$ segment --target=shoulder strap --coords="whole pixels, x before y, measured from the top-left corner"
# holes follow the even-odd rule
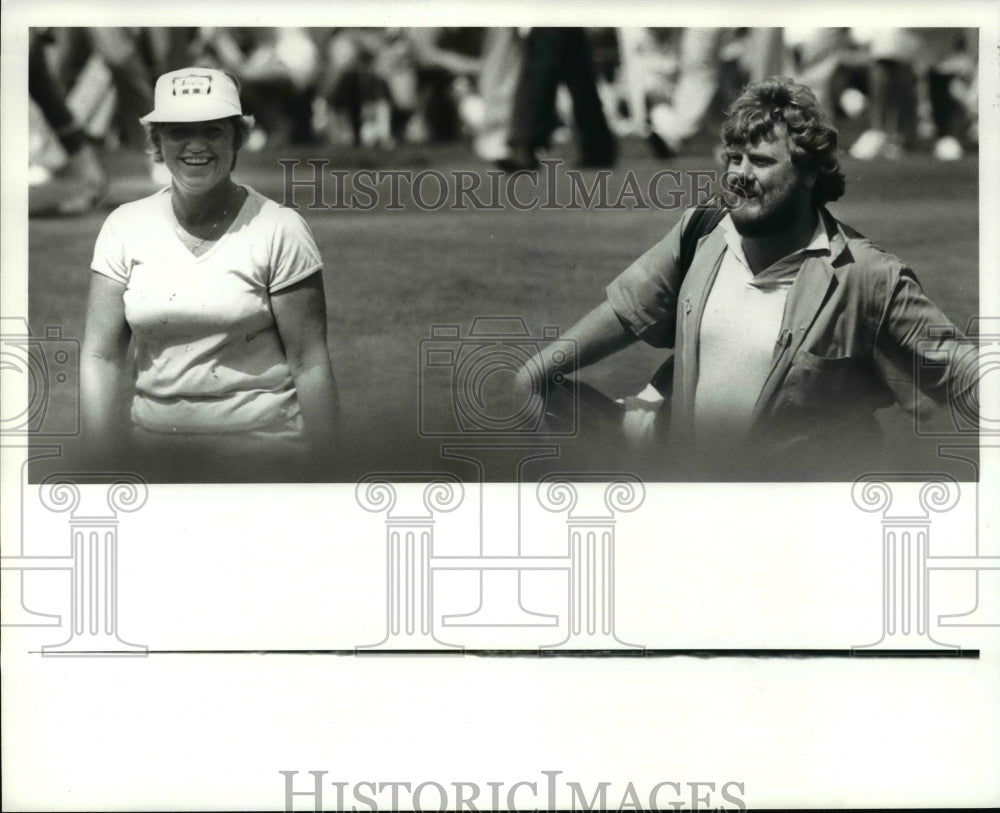
[[[728,210],[721,195],[716,195],[696,207],[681,236],[680,270],[682,278],[686,274],[693,260],[698,243],[703,237],[712,232],[724,217]],[[669,399],[672,394],[674,357],[672,352],[653,374],[650,383],[660,394]]]
[[[692,262],[699,240],[714,230],[728,212],[728,208],[720,195],[716,195],[703,203],[698,205],[681,235],[681,246],[680,267],[682,274],[686,274]]]

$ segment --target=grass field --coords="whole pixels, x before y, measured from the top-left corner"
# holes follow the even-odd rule
[[[302,208],[324,257],[329,317],[329,347],[340,388],[348,441],[337,479],[348,481],[369,471],[419,471],[451,469],[465,477],[473,474],[461,464],[440,459],[438,441],[418,437],[419,345],[434,324],[460,324],[464,333],[478,316],[519,316],[536,335],[543,325],[567,327],[602,298],[605,285],[671,227],[682,211],[582,210],[423,211],[413,205],[389,212],[382,205],[369,212]],[[978,310],[977,157],[947,164],[916,156],[895,163],[862,163],[845,159],[848,194],[830,208],[836,215],[912,266],[930,297],[962,328]],[[32,218],[29,223],[31,328],[37,333],[50,325],[61,325],[66,336],[82,338],[91,251],[107,209],[76,219]],[[378,155],[327,154],[320,148],[301,148],[278,155],[241,155],[235,178],[280,201],[285,199],[279,158],[330,158],[332,167],[378,166],[391,169],[486,170],[461,144]],[[585,372],[581,378],[615,397],[639,391],[663,352],[638,346]],[[889,439],[889,464],[897,469],[923,471],[949,470],[935,459],[934,443],[915,439],[910,418],[897,409],[880,417]],[[610,186],[628,169],[644,184],[658,169],[713,170],[711,157],[686,157],[669,164],[654,161],[640,141],[627,141]],[[142,155],[124,155],[113,162],[113,192],[107,208],[152,192]],[[548,468],[584,467],[600,472],[627,462],[581,441],[563,443],[563,457]],[[423,400],[441,409],[451,401],[447,386],[437,381]],[[45,190],[40,190],[32,204],[44,204]],[[955,472],[968,479],[968,467]],[[572,162],[571,148],[562,156]]]

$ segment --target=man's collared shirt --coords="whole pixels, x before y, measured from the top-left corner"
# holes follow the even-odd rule
[[[720,223],[727,246],[706,304],[699,332],[698,382],[695,394],[695,430],[698,441],[726,444],[742,437],[750,427],[754,407],[772,365],[774,349],[779,333],[788,292],[806,257],[830,255],[830,243],[820,217],[808,245],[781,259],[755,276],[752,272],[743,250],[740,236],[728,213]]]
[[[688,267],[681,268],[682,235],[695,210],[690,210],[660,241],[648,249],[607,286],[608,302],[623,324],[651,346],[674,349],[672,382],[664,448],[674,467],[697,476],[755,477],[762,472],[791,479],[850,478],[881,464],[875,411],[895,403],[912,413],[918,413],[918,399],[925,396],[939,404],[975,402],[978,366],[966,362],[977,347],[954,328],[946,315],[926,297],[910,267],[820,209],[830,250],[796,258],[795,283],[789,287],[769,372],[754,405],[744,450],[722,449],[720,454],[701,454],[695,442],[695,402],[701,371],[701,330],[707,302],[728,247],[724,230],[718,227],[702,238]]]

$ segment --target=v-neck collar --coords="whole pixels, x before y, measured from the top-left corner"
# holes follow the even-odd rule
[[[751,286],[762,288],[789,285],[793,282],[805,258],[813,256],[831,256],[831,246],[823,216],[817,211],[817,224],[807,245],[777,260],[754,276],[744,253],[741,238],[730,216],[727,214],[720,224],[729,250],[737,261],[752,275]]]
[[[214,241],[207,251],[197,255],[186,245],[177,232],[177,228],[182,228],[177,220],[172,208],[171,199],[171,186],[164,187],[162,195],[166,214],[170,222],[177,225],[170,229],[171,236],[185,256],[191,261],[197,263],[213,255],[226,240],[234,229],[241,221],[243,214],[252,195],[252,191],[247,185],[237,184],[238,188],[244,191],[246,195],[238,208],[232,221],[220,237]]]

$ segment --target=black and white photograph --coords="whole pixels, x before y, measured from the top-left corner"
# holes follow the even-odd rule
[[[1000,146],[997,3],[709,4],[343,4],[118,6],[14,1],[3,7],[2,498],[4,810],[347,810],[698,809],[992,806],[998,802],[1000,593],[998,405]]]
[[[154,482],[353,481],[370,470],[442,467],[467,480],[476,472],[439,454],[445,439],[560,447],[563,460],[590,472],[628,465],[650,480],[841,481],[887,467],[918,472],[937,462],[938,437],[978,426],[979,220],[977,28],[343,28],[30,28],[29,35],[29,323],[57,331],[38,337],[42,355],[73,336],[66,380],[33,409],[38,438],[71,426],[80,432],[65,452],[83,470],[134,469]],[[484,471],[492,481],[514,481],[518,472],[492,462]],[[539,461],[529,479],[553,469]]]

